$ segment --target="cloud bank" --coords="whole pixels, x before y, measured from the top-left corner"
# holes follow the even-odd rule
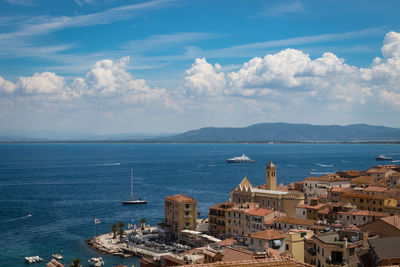
[[[357,121],[371,114],[371,118],[378,113],[393,115],[387,121],[398,125],[396,118],[400,109],[400,33],[390,32],[386,34],[381,51],[383,56],[375,58],[368,68],[361,68],[347,64],[345,60],[330,52],[326,52],[314,59],[302,51],[288,48],[277,53],[253,58],[243,63],[237,71],[224,72],[222,65],[209,63],[206,58],[197,58],[186,71],[180,86],[173,88],[165,88],[149,86],[147,81],[136,77],[127,70],[130,60],[127,56],[118,60],[104,59],[95,63],[84,76],[70,79],[51,72],[36,73],[31,76],[21,77],[14,83],[0,77],[0,108],[3,114],[0,121],[7,122],[4,114],[12,114],[21,117],[20,110],[23,109],[30,114],[39,114],[44,107],[55,114],[68,111],[76,114],[87,108],[92,117],[103,116],[115,119],[117,113],[121,115],[121,123],[134,114],[150,124],[153,119],[163,127],[171,120],[176,124],[187,124],[189,128],[198,127],[196,123],[207,125],[247,121],[249,125],[254,122],[277,120],[288,121],[315,122],[322,121],[347,123]],[[376,121],[380,122],[384,115],[376,117]]]
[[[356,105],[378,100],[384,105],[390,105],[396,109],[400,109],[400,101],[395,101],[400,98],[400,34],[395,32],[389,32],[385,37],[383,46],[381,50],[383,57],[376,57],[369,68],[360,68],[346,64],[344,60],[329,52],[324,53],[321,57],[312,60],[309,55],[295,49],[286,49],[275,54],[270,54],[263,57],[255,57],[244,63],[238,71],[225,74],[217,71],[221,69],[217,63],[214,67],[204,59],[196,59],[192,67],[187,72],[185,87],[192,95],[202,96],[206,95],[213,97],[218,95],[242,97],[258,99],[276,97],[283,97],[289,102],[293,99],[303,98],[303,100],[318,101],[330,104],[335,103],[345,105]]]

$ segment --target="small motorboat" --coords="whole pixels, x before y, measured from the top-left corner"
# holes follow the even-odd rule
[[[103,266],[104,266],[104,262],[102,258],[103,257],[98,257],[100,258],[92,258],[89,260],[88,261],[90,266],[98,267]]]
[[[53,254],[52,253],[52,257],[57,260],[63,260],[63,256],[57,253]]]
[[[39,263],[43,261],[43,259],[38,256],[29,256],[24,258],[26,263],[32,264],[33,263]]]
[[[376,158],[377,161],[391,161],[393,160],[392,157],[388,157],[381,154],[382,155],[380,155],[377,157]]]

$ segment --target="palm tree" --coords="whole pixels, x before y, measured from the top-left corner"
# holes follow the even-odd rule
[[[111,227],[111,229],[113,233],[113,239],[115,239],[117,230],[118,230],[118,225],[117,224],[113,224]]]
[[[144,226],[146,222],[147,222],[145,218],[142,218],[140,221],[141,226],[141,230],[144,230]]]
[[[70,262],[69,267],[83,267],[81,264],[81,259],[79,258],[73,258],[71,264]]]
[[[122,244],[122,239],[124,234],[124,230],[125,229],[121,228],[118,230],[118,234],[120,237],[120,241]]]
[[[121,229],[124,229],[125,227],[125,223],[121,221],[118,223],[118,227]]]

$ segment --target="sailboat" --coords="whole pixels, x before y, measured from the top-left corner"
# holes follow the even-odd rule
[[[135,198],[133,192],[133,169],[131,169],[131,187],[130,200],[127,200],[123,201],[123,204],[146,204],[147,202],[147,200],[139,199]]]

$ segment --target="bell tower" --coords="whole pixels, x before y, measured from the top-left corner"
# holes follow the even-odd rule
[[[269,190],[276,190],[277,188],[276,168],[276,166],[270,160],[270,162],[266,167],[266,189]]]

